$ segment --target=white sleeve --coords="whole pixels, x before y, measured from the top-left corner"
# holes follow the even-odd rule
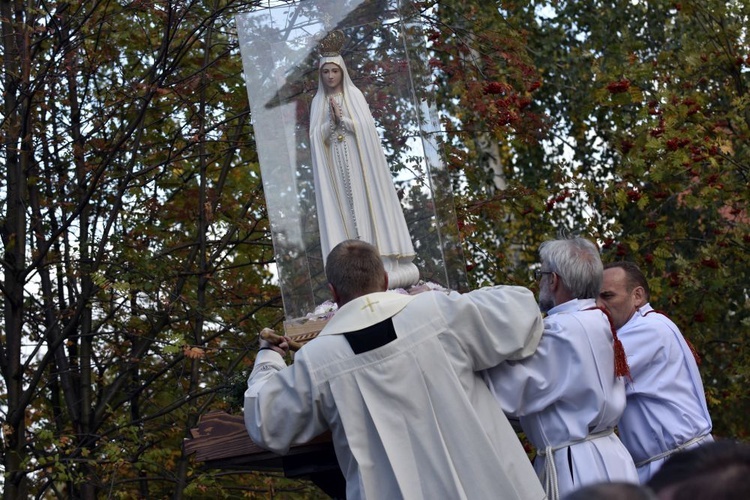
[[[451,304],[438,304],[438,310],[444,311],[448,330],[456,333],[457,340],[473,361],[474,372],[487,369],[507,360],[526,358],[534,352],[543,332],[543,321],[537,304],[531,291],[523,287],[509,286],[498,286],[476,290],[465,294],[451,293],[438,302],[449,300]]]
[[[294,364],[286,367],[281,356],[276,352],[269,350],[261,351],[256,359],[255,365],[248,379],[248,387],[244,396],[244,413],[245,425],[252,440],[260,446],[280,454],[285,454],[293,444],[306,443],[327,429],[315,390],[302,349],[296,353]]]
[[[523,360],[504,363],[490,369],[485,374],[485,379],[504,412],[511,417],[520,417],[538,412],[548,407],[565,395],[565,389],[570,378],[571,364],[566,353],[571,348],[566,345],[565,338],[556,332],[557,323],[547,323],[543,336],[534,355]]]
[[[286,367],[281,355],[275,351],[270,349],[264,349],[257,353],[253,369],[248,379],[248,387],[245,393],[245,398],[257,396],[258,392],[269,379],[277,372]]]

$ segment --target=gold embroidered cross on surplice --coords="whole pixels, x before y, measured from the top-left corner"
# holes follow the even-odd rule
[[[373,307],[374,305],[379,303],[379,301],[371,302],[370,298],[368,297],[366,297],[366,302],[364,306],[360,309],[363,310],[369,308],[371,312],[374,312],[374,308]]]

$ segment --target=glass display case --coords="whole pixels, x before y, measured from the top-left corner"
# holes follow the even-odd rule
[[[313,99],[325,83],[319,81],[323,39],[331,32],[343,33],[343,44],[338,51],[345,64],[351,84],[361,91],[375,126],[374,134],[385,158],[395,196],[378,195],[368,200],[377,219],[383,213],[402,214],[412,243],[421,286],[433,284],[462,292],[468,287],[454,208],[450,180],[442,159],[440,126],[434,100],[433,76],[428,63],[430,47],[423,30],[422,13],[407,0],[307,0],[239,15],[236,20],[255,137],[272,234],[279,281],[287,324],[306,320],[330,298],[324,271],[326,245],[335,246],[334,236],[320,236],[336,218],[322,207],[339,188],[324,185],[321,161],[343,155],[345,164],[359,155],[364,170],[376,168],[364,143],[365,125],[355,119],[349,129],[353,138],[347,150],[320,151],[331,144],[310,139]],[[370,190],[366,173],[365,188],[358,188],[356,178],[346,179],[341,189],[355,205],[362,190]],[[378,231],[389,231],[399,223],[389,220],[376,226]],[[324,112],[335,113],[335,105],[327,105]],[[343,140],[340,135],[332,135],[330,141]]]

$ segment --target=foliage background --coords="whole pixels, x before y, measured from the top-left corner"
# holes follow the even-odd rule
[[[0,181],[0,221],[3,309],[0,327],[0,404],[4,498],[81,497],[317,496],[309,485],[268,475],[203,470],[182,453],[181,442],[206,409],[235,409],[230,394],[252,365],[257,330],[281,321],[279,293],[268,270],[273,255],[233,19],[234,14],[265,6],[261,2],[224,0],[53,1],[1,1],[3,102],[0,155],[7,174]],[[538,244],[564,227],[602,242],[604,260],[633,259],[647,272],[656,307],[668,312],[703,356],[702,370],[717,436],[748,439],[748,296],[748,134],[750,130],[748,26],[750,7],[741,1],[461,1],[421,2],[447,135],[445,159],[453,175],[455,200],[472,285],[506,282],[530,285]]]

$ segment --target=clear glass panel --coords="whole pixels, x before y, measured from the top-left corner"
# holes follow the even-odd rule
[[[416,256],[414,260],[422,280],[457,290],[467,289],[467,283],[453,204],[450,180],[441,158],[439,121],[431,99],[432,79],[427,63],[428,55],[419,15],[410,2],[402,0],[309,0],[292,5],[285,5],[237,16],[244,72],[249,97],[286,318],[302,318],[330,298],[326,284],[316,201],[316,180],[310,132],[311,105],[318,88],[319,43],[323,35],[335,29],[344,31],[346,41],[341,53],[353,85],[361,91],[375,121],[377,138],[386,158]]]

